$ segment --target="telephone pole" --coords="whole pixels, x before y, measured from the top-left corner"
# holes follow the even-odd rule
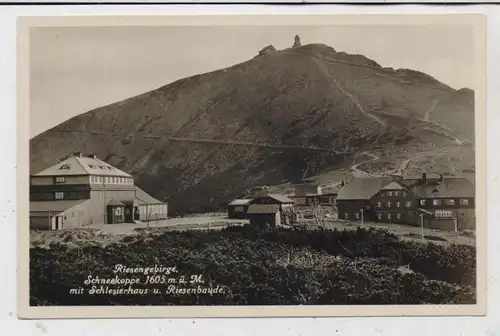
[[[421,213],[420,216],[421,233],[421,238],[424,239],[424,228],[423,217],[423,213]]]

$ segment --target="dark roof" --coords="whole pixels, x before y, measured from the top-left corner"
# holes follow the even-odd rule
[[[247,205],[253,200],[251,199],[236,199],[232,201],[227,205],[233,206],[231,205]]]
[[[314,197],[331,196],[335,196],[338,194],[334,192],[329,192],[327,193],[316,194],[314,193],[309,193],[304,196],[308,197]]]
[[[30,212],[62,212],[73,207],[89,200],[55,200],[53,201],[30,201]]]
[[[473,184],[465,178],[457,177],[445,177],[442,181],[439,179],[428,179],[425,184],[421,179],[408,179],[400,181],[400,183],[407,187],[417,198],[447,198],[462,197],[467,198],[475,196],[475,189]]]
[[[140,203],[139,200],[121,200],[122,203],[126,205],[132,205],[135,203],[133,202]]]
[[[349,182],[343,187],[339,191],[337,197],[338,200],[367,200],[374,196],[375,194],[387,184],[393,181],[396,178],[390,177],[371,177],[367,178],[356,178]]]
[[[138,187],[136,187],[136,197],[139,202],[139,203],[148,204],[160,204],[165,203],[153,197]]]
[[[124,206],[125,204],[117,200],[113,199],[106,205],[110,206],[108,205],[115,206]]]
[[[271,198],[279,202],[284,204],[289,203],[294,203],[294,200],[293,200],[286,196],[281,194],[267,194],[260,197],[258,198],[267,197]]]
[[[279,205],[271,204],[253,204],[248,207],[247,214],[273,214],[279,212],[280,208]]]

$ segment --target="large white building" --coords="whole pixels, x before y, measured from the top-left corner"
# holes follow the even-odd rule
[[[30,229],[59,229],[71,227],[86,227],[92,225],[162,220],[167,218],[168,208],[167,204],[160,201],[149,195],[134,184],[134,178],[129,174],[118,169],[92,155],[85,156],[78,152],[64,160],[30,177]]]

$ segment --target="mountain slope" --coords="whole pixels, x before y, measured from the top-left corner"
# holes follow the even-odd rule
[[[350,55],[321,44],[315,44],[279,51],[271,51],[232,67],[184,79],[132,98],[76,116],[31,140],[31,171],[36,172],[52,164],[60,157],[75,151],[90,152],[137,177],[138,184],[154,196],[170,202],[172,209],[191,211],[211,208],[255,185],[274,185],[289,182],[295,183],[304,178],[345,167],[360,151],[380,150],[389,154],[397,149],[464,146],[472,151],[474,117],[473,108],[474,95],[471,90],[455,90],[420,72],[385,68],[361,55]]]

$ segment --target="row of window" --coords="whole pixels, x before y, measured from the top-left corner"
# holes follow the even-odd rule
[[[384,217],[382,213],[378,213],[377,216],[379,220],[383,219],[384,218],[391,220],[392,219],[401,219],[403,215],[400,213],[393,214],[389,213],[386,213]],[[357,219],[357,220],[361,219],[361,215],[360,212],[358,212],[354,214],[355,219]],[[346,213],[344,213],[344,219],[349,219],[349,215],[346,211]]]
[[[398,201],[396,202],[386,201],[388,202],[377,202],[377,208],[381,208],[384,206],[388,208],[390,208],[394,206],[397,208],[404,207],[402,206],[407,207],[407,208],[411,207],[412,203],[411,201],[405,201],[403,206],[403,204],[403,203]],[[434,206],[438,206],[443,205],[452,206],[456,204],[456,201],[453,199],[433,199],[432,201],[432,205]],[[460,199],[459,202],[460,205],[465,206],[469,205],[469,200],[467,199]],[[420,201],[420,205],[424,206],[427,205],[427,200],[423,199],[421,200]]]
[[[115,170],[115,168],[111,166],[103,165],[97,165],[89,164],[88,167],[92,169],[110,170]]]
[[[455,200],[453,199],[444,199],[446,200],[438,199],[433,199],[432,201],[432,205],[436,206],[443,205],[449,205],[451,206],[456,204]],[[465,206],[469,205],[469,200],[467,199],[460,199],[459,202],[459,204]],[[427,200],[423,199],[421,200],[420,201],[420,205],[425,205],[427,204]]]
[[[110,170],[109,171],[115,170],[115,168],[111,166],[107,165],[97,165],[89,164],[88,167],[92,169]],[[68,170],[72,167],[68,164],[63,164],[65,165],[60,166],[59,170]]]
[[[398,197],[400,196],[405,197],[407,196],[407,192],[405,191],[385,191],[380,193],[380,196]]]
[[[394,205],[395,207],[399,208],[403,206],[402,202],[396,201],[398,202],[394,202],[389,201],[385,202],[386,207],[390,208]],[[405,207],[410,208],[412,204],[412,201],[407,201],[403,203]],[[382,208],[383,204],[382,202],[377,202],[377,208]]]
[[[32,193],[30,196],[30,200],[35,201],[39,201],[60,200],[70,200],[85,199],[89,197],[88,192],[74,191],[70,191],[72,192],[44,192]]]
[[[133,185],[133,178],[123,177],[101,176],[97,176],[91,175],[90,178],[90,182],[92,183],[101,184],[105,183],[106,184],[114,184]],[[56,176],[54,182],[57,184],[61,184],[65,183],[65,177],[63,176]]]
[[[116,184],[129,185],[133,185],[134,183],[133,178],[123,177],[103,176],[97,176],[91,175],[91,179],[90,181],[91,183],[100,184]]]
[[[385,219],[390,220],[400,220],[402,218],[402,214],[400,213],[393,214],[389,213],[386,213],[384,217],[382,213],[378,213],[377,216],[378,219],[381,220]]]

